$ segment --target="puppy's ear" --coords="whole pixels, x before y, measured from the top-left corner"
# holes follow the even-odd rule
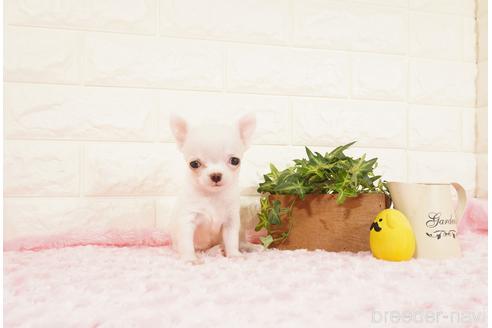
[[[185,140],[188,132],[188,125],[186,121],[181,117],[177,115],[173,114],[170,117],[170,122],[169,120],[171,130],[179,147],[181,148],[184,143]]]
[[[244,145],[249,146],[251,139],[256,127],[256,118],[254,114],[252,113],[248,113],[240,118],[238,122],[239,134],[240,132],[240,137]]]

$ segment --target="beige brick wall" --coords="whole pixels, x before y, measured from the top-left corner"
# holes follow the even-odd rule
[[[486,123],[486,94],[482,87],[485,76],[479,73],[477,97],[476,26],[480,32],[488,21],[480,0],[476,24],[474,0],[211,0],[148,0],[38,1],[6,0],[5,98],[5,238],[65,232],[81,229],[160,227],[167,218],[176,188],[175,173],[181,163],[167,125],[169,112],[179,112],[196,122],[203,119],[227,122],[241,112],[255,111],[258,118],[258,131],[245,161],[240,182],[245,203],[254,202],[256,186],[270,161],[282,167],[295,156],[302,156],[304,144],[321,151],[358,139],[352,153],[379,157],[379,171],[385,178],[406,181],[461,182],[471,193],[486,194]],[[478,71],[483,72],[487,64],[486,48],[480,47]]]
[[[477,32],[478,38],[477,42],[478,54],[478,66],[476,110],[476,141],[477,163],[477,184],[476,193],[478,197],[488,197],[488,187],[487,183],[488,179],[488,140],[487,136],[488,130],[488,78],[487,74],[488,62],[488,32],[487,28],[488,24],[488,0],[477,0]]]

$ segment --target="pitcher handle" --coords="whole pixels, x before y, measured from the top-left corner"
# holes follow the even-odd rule
[[[457,221],[458,222],[460,221],[464,213],[466,205],[467,199],[466,193],[464,189],[459,183],[454,182],[450,184],[453,186],[457,193],[458,197],[457,205],[455,210]]]

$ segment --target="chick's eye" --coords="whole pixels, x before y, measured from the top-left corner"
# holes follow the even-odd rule
[[[230,160],[231,165],[237,166],[238,164],[239,166],[240,160],[240,159],[236,157],[231,157]]]
[[[200,167],[201,165],[201,163],[197,160],[193,160],[195,161],[191,161],[189,164],[191,168],[196,169]]]
[[[382,222],[382,219],[379,219],[379,222]]]

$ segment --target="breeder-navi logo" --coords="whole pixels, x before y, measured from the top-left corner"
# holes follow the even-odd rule
[[[481,311],[373,311],[371,321],[372,323],[391,324],[456,324],[467,325],[480,324],[487,325],[487,310],[485,309]]]

